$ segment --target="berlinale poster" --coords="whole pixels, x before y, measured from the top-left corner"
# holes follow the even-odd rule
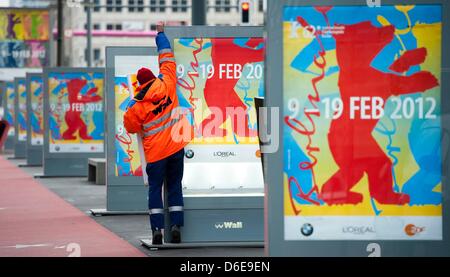
[[[104,109],[103,105],[104,85],[104,73],[62,73],[50,72],[48,75],[49,89],[48,87],[50,109],[49,114],[49,153],[96,153],[104,151]]]
[[[206,145],[228,144],[233,145],[258,144],[257,133],[256,110],[254,106],[254,97],[264,96],[264,71],[263,67],[265,46],[262,38],[184,38],[175,40],[174,47],[177,61],[178,81],[178,93],[181,106],[191,111],[195,135],[193,144]],[[242,121],[243,127],[238,126]]]
[[[21,78],[18,82],[17,90],[16,92],[18,99],[18,109],[16,112],[17,117],[18,135],[18,140],[21,141],[26,141],[27,139],[27,122],[26,101],[27,96],[26,85],[26,80]]]
[[[188,117],[195,128],[195,138],[191,145],[204,146],[211,146],[216,150],[218,145],[234,146],[242,148],[249,147],[252,157],[257,158],[259,148],[257,134],[256,111],[254,105],[254,97],[264,95],[264,43],[262,38],[186,38],[174,40],[174,51],[176,59],[178,79],[177,92],[181,108],[188,111]],[[136,67],[135,71],[121,74],[115,78],[116,116],[116,176],[142,176],[138,146],[135,137],[127,133],[123,128],[123,116],[129,101],[129,95],[134,93],[135,79],[133,75],[141,67]],[[239,122],[243,122],[244,127],[238,128]],[[140,66],[150,66],[141,62]],[[240,110],[242,117],[237,117]]]
[[[142,176],[143,174],[137,140],[134,134],[128,134],[123,125],[123,117],[128,105],[130,98],[134,91],[134,87],[137,85],[134,80],[134,85],[132,79],[135,79],[135,74],[131,74],[127,76],[119,76],[115,78],[115,86],[116,120],[115,148],[116,150],[116,176]]]
[[[158,56],[148,56],[119,56],[115,57],[115,75],[114,79],[115,85],[114,93],[115,101],[115,137],[114,148],[116,153],[115,166],[115,176],[143,176],[141,157],[137,138],[135,134],[129,134],[123,126],[123,119],[130,100],[135,93],[135,89],[139,86],[136,77],[136,72],[142,67],[147,67],[157,74],[159,73],[159,69]]]
[[[45,10],[38,10],[0,9],[0,68],[33,67],[43,67],[48,65],[48,59],[46,53],[46,49],[48,45],[49,35],[49,13]]]
[[[5,118],[10,126],[8,134],[9,136],[13,136],[15,135],[14,120],[15,115],[14,111],[15,111],[14,105],[15,93],[15,86],[14,82],[6,82],[6,91],[4,97],[6,97]]]
[[[31,77],[30,89],[31,109],[31,114],[27,117],[30,121],[31,127],[31,133],[29,134],[31,137],[31,144],[36,146],[43,145],[43,85],[43,81],[42,77],[36,76]]]
[[[283,136],[284,140],[284,207],[286,240],[365,240],[370,239],[389,240],[442,240],[441,126],[441,34],[442,22],[440,5],[418,5],[414,6],[384,6],[377,8],[350,6],[328,7],[285,7],[283,28],[284,112]]]

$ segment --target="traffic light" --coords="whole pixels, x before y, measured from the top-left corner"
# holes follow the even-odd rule
[[[250,3],[246,1],[242,1],[244,2],[241,2],[241,22],[244,24],[249,24],[250,22]]]
[[[241,19],[241,25],[249,25],[251,24],[251,20],[253,5],[253,1],[251,0],[240,0],[239,3],[239,8]]]

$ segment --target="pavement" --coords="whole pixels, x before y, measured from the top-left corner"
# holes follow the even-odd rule
[[[140,239],[147,239],[151,238],[148,215],[128,215],[95,217],[90,214],[90,209],[100,209],[106,207],[106,186],[101,186],[88,182],[87,178],[61,178],[33,179],[34,174],[42,173],[42,167],[18,167],[19,164],[25,164],[25,160],[8,159],[12,154],[0,154],[0,256],[63,256],[74,255],[81,247],[81,256],[138,256],[161,257],[257,257],[264,256],[264,248],[234,247],[207,247],[201,248],[150,250],[141,245]],[[33,226],[47,226],[47,228],[37,229]],[[60,241],[53,238],[59,238],[64,234]]]

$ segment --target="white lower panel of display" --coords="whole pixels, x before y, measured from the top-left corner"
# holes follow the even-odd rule
[[[51,144],[49,150],[50,153],[99,153],[103,152],[104,147],[103,144]]]
[[[43,145],[43,138],[32,138],[31,140],[31,144],[34,146],[39,146]]]
[[[442,240],[442,217],[438,216],[285,216],[285,240]]]
[[[221,163],[213,163],[185,163],[184,168],[183,187],[196,190],[206,189],[211,190],[212,194],[214,189],[233,189],[237,190],[248,189],[264,189],[264,184],[262,166],[261,162],[251,163],[231,163],[227,162]]]
[[[186,146],[185,150],[188,154],[190,151],[192,158],[186,160],[186,163],[206,163],[210,164],[215,163],[257,163],[261,164],[261,158],[257,154],[258,150],[260,149],[258,144],[236,145],[196,145],[195,144]]]
[[[25,134],[26,135],[20,134],[19,133],[18,140],[21,141],[26,141],[27,139],[27,135]]]

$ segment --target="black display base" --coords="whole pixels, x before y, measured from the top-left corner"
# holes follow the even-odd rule
[[[8,157],[7,160],[23,160],[26,158],[16,157]]]
[[[165,243],[161,245],[153,245],[151,239],[141,239],[140,241],[143,246],[149,249],[153,250],[176,249],[190,249],[194,248],[217,247],[231,247],[252,248],[264,248],[264,242],[209,242],[189,243],[185,243],[175,244]]]
[[[41,179],[54,178],[79,178],[84,176],[61,176],[49,175],[45,175],[41,173],[37,173],[39,174],[34,174],[34,176],[33,177],[37,179]]]
[[[92,215],[97,217],[104,216],[111,216],[130,215],[148,215],[148,212],[142,211],[109,211],[105,209],[91,209],[90,211]]]
[[[41,167],[41,165],[37,165],[27,164],[18,164],[18,167]]]

